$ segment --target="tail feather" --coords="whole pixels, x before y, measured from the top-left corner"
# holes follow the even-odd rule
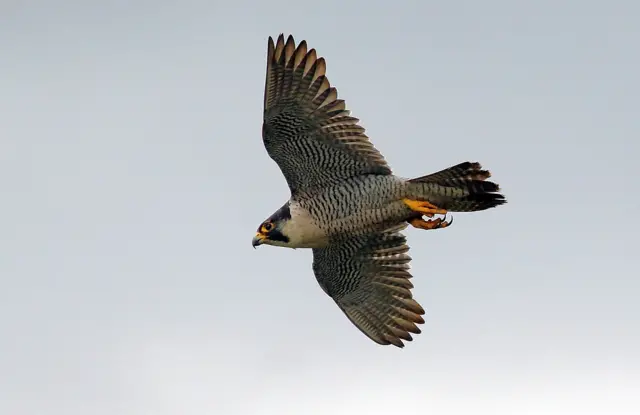
[[[487,170],[483,170],[479,162],[464,162],[446,169],[424,176],[409,180],[411,196],[421,200],[426,200],[443,209],[453,212],[467,212],[485,210],[506,203],[506,198],[501,194],[499,185],[487,180],[492,174]]]
[[[421,182],[430,181],[434,182],[451,179],[463,179],[485,180],[491,176],[491,173],[487,170],[482,170],[482,166],[477,162],[464,162],[459,164],[437,172],[410,180],[413,182]]]

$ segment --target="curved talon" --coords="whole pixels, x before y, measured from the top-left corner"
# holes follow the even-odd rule
[[[444,218],[442,223],[440,227],[439,225],[439,228],[445,228],[450,226],[453,222],[453,216],[452,216],[448,218],[446,217]]]
[[[445,228],[450,226],[453,220],[453,217],[447,218],[446,215],[439,227],[440,228]]]
[[[445,219],[439,218],[431,220],[425,220],[421,217],[410,220],[409,223],[414,227],[420,229],[428,230],[435,229],[441,229],[450,226],[453,221],[453,216],[449,222]]]

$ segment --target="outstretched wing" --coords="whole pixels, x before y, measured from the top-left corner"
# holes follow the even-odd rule
[[[412,298],[409,266],[410,258],[405,236],[400,232],[407,227],[406,223],[383,231],[344,240],[321,249],[313,249],[313,269],[320,286],[337,304],[352,322],[366,335],[374,341],[382,345],[392,344],[399,347],[404,347],[402,340],[412,341],[411,333],[419,334],[421,330],[415,325],[424,323],[422,316],[425,310]]]
[[[279,166],[293,194],[316,186],[321,187],[351,177],[364,174],[391,175],[391,170],[382,156],[365,135],[365,129],[358,124],[358,119],[350,116],[344,101],[337,98],[337,91],[330,84],[325,75],[326,66],[323,58],[318,58],[314,49],[308,51],[305,40],[296,47],[293,37],[289,36],[286,43],[282,34],[278,38],[277,43],[270,37],[268,43],[267,67],[264,100],[263,140],[268,154]]]

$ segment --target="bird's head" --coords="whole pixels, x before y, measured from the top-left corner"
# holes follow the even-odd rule
[[[254,248],[263,244],[285,247],[289,247],[290,243],[290,239],[287,235],[287,231],[289,227],[291,216],[288,201],[287,203],[262,223],[259,227],[256,234],[253,239],[252,244]]]

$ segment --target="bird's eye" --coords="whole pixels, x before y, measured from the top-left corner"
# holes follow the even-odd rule
[[[264,232],[270,232],[273,228],[273,223],[269,222],[266,223],[262,225],[264,226],[262,227]]]

